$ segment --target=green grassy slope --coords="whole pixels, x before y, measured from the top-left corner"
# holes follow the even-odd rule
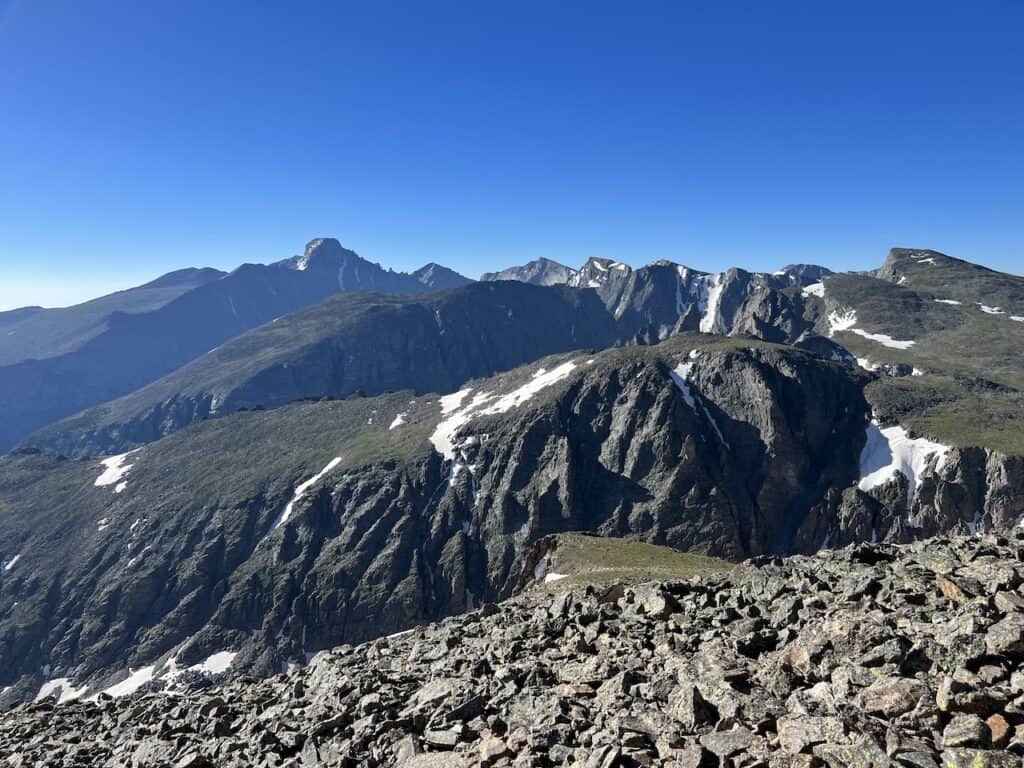
[[[567,578],[539,585],[546,589],[556,590],[575,585],[675,580],[717,573],[733,568],[735,564],[716,558],[679,552],[670,548],[630,539],[602,537],[580,533],[569,533],[556,535],[557,545],[548,554],[547,573],[562,574]]]
[[[899,422],[913,431],[957,446],[983,446],[1009,453],[1024,454],[1024,323],[1012,318],[1024,316],[1024,280],[932,252],[896,250],[876,277],[848,274],[826,278],[824,333],[829,312],[856,311],[856,328],[915,343],[907,349],[895,349],[847,330],[836,331],[833,338],[861,359],[877,365],[907,365],[919,375],[898,378],[882,377],[868,386],[867,395],[880,419]],[[984,311],[977,302],[1003,310],[998,315]]]

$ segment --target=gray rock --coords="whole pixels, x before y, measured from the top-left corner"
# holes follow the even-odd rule
[[[989,747],[990,735],[989,728],[981,718],[972,714],[961,714],[953,717],[943,730],[942,739],[942,747]]]
[[[791,754],[796,754],[806,751],[811,747],[817,744],[823,743],[842,744],[845,740],[845,731],[841,720],[833,717],[818,717],[806,715],[792,715],[778,719],[777,728],[779,744],[783,750]]]
[[[985,637],[985,641],[989,652],[993,654],[1010,654],[1015,655],[1024,654],[1024,614],[1011,614],[990,627]]]
[[[708,733],[700,737],[700,744],[709,751],[722,759],[727,758],[750,747],[754,739],[754,734],[747,728],[739,726],[727,731],[721,731]]]
[[[865,712],[892,717],[911,711],[929,691],[927,685],[921,681],[909,678],[890,677],[878,680],[858,695],[858,704]]]

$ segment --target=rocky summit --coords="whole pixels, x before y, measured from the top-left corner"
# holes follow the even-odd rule
[[[805,766],[949,768],[1021,765],[1024,739],[1024,531],[1011,534],[938,538],[904,545],[862,544],[809,556],[753,558],[723,573],[667,582],[582,584],[527,578],[524,591],[507,601],[373,642],[320,652],[307,667],[266,679],[238,678],[219,687],[197,674],[171,691],[141,691],[133,697],[57,704],[53,699],[19,706],[0,720],[0,766],[28,766],[500,766]]]

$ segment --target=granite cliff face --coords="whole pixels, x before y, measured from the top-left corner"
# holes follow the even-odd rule
[[[916,476],[912,470],[894,476],[886,482],[868,490],[855,486],[830,494],[806,520],[799,534],[796,551],[815,552],[824,542],[833,547],[845,546],[853,542],[879,540],[906,542],[950,531],[973,533],[984,530],[1011,530],[1024,523],[1024,457],[980,448],[954,448],[923,458],[922,474],[913,484],[907,480]]]
[[[578,271],[543,259],[499,272],[482,275],[481,280],[515,280],[546,285],[561,283],[581,289],[594,289],[617,320],[638,340],[650,343],[662,340],[672,333],[689,330],[731,335],[746,334],[772,341],[793,342],[812,329],[814,317],[805,317],[804,296],[799,289],[822,280],[831,270],[813,265],[792,265],[772,274],[754,273],[735,268],[719,273],[706,273],[664,259],[638,268],[608,259],[590,258]]]

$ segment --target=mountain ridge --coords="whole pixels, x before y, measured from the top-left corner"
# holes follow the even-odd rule
[[[285,314],[321,300],[339,291],[361,289],[370,283],[379,290],[408,293],[427,293],[434,287],[416,276],[388,271],[344,248],[331,237],[311,241],[303,256],[269,265],[244,264],[227,274],[214,270],[179,270],[142,286],[63,310],[43,310],[24,315],[18,324],[5,323],[0,343],[0,402],[5,403],[5,418],[0,426],[0,451],[7,450],[32,431],[90,406],[127,394],[174,370],[233,337]],[[292,268],[303,257],[316,268],[311,272]],[[446,272],[442,281],[445,285],[469,279]],[[46,358],[39,355],[51,344]]]
[[[842,356],[842,350],[826,339],[812,338],[813,318],[804,317],[804,297],[793,291],[786,293],[761,283],[762,277],[732,269],[721,279],[676,267],[660,266],[634,272],[620,271],[627,276],[596,291],[565,286],[539,286],[513,281],[483,281],[453,288],[430,297],[391,298],[347,292],[248,332],[138,391],[53,424],[27,437],[22,444],[73,455],[121,452],[201,418],[219,415],[239,407],[276,407],[293,398],[344,396],[358,390],[372,393],[405,388],[451,392],[468,378],[510,368],[545,354],[569,349],[658,342],[676,333],[695,330],[740,334],[812,347],[829,356]],[[226,384],[224,371],[245,370],[248,377]],[[415,372],[404,359],[419,360]],[[475,350],[469,365],[464,362],[469,350]],[[463,369],[461,376],[445,373]],[[529,341],[521,336],[529,328]],[[480,337],[488,340],[481,350]]]

